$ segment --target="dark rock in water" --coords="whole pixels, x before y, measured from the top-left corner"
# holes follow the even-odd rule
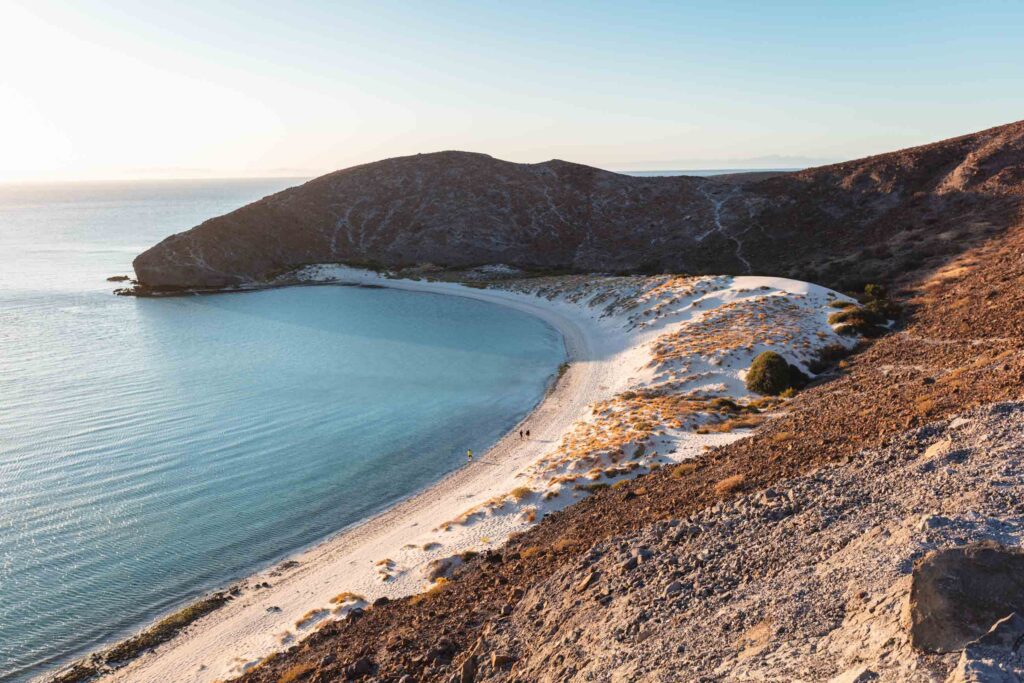
[[[1024,550],[1002,546],[993,542],[983,542],[962,547],[933,551],[914,564],[910,598],[911,642],[917,649],[938,653],[958,651],[987,632],[994,623],[1014,612],[1024,612]]]
[[[884,280],[935,253],[949,252],[940,235],[976,220],[1003,224],[1024,205],[1016,170],[1024,154],[1024,124],[1020,122],[916,148],[789,174],[744,174],[712,177],[633,177],[559,160],[533,164],[508,163],[482,154],[449,151],[390,159],[338,171],[273,195],[168,238],[136,258],[133,265],[140,284],[152,290],[206,289],[258,284],[310,263],[345,263],[356,266],[392,268],[422,264],[453,268],[501,263],[518,269],[616,272],[759,273],[797,277],[844,289],[861,289],[864,283]]]
[[[122,282],[129,281],[131,278],[127,275],[119,275],[113,276],[107,278],[107,282]]]

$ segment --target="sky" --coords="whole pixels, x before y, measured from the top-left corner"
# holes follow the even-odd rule
[[[1024,118],[1024,3],[1018,0],[958,2],[728,2],[531,2],[456,2],[192,0],[0,0],[0,181],[269,176],[308,176],[388,157],[447,149],[475,150],[520,163],[562,158],[614,170],[800,167],[854,158],[940,139]]]

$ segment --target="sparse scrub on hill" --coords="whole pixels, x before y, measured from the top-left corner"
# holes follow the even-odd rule
[[[694,431],[698,434],[723,433],[728,433],[738,429],[751,429],[760,425],[766,419],[762,416],[758,415],[747,415],[726,420],[722,422],[703,424]]]
[[[876,284],[869,284],[865,286],[863,299],[865,309],[873,312],[887,320],[898,318],[902,311],[902,307],[891,299],[888,291],[884,286]]]
[[[850,305],[829,316],[828,322],[836,327],[836,331],[842,334],[852,336],[878,337],[886,332],[886,323],[900,315],[901,309],[899,305],[892,301],[885,287],[877,284],[867,284],[861,297],[862,305]]]
[[[676,465],[672,468],[671,475],[674,478],[682,478],[694,472],[698,469],[698,464],[691,462],[685,462]]]
[[[847,336],[862,336],[871,338],[880,336],[885,333],[884,325],[886,321],[886,317],[867,307],[851,307],[830,315],[828,319],[829,324],[834,325],[837,332]]]
[[[809,362],[808,366],[811,371],[816,374],[820,374],[850,355],[855,350],[840,344],[830,344],[819,349],[814,359]]]
[[[426,599],[441,594],[449,580],[444,577],[437,577],[430,588],[422,593],[415,595],[410,598],[410,604],[415,605],[420,603]]]

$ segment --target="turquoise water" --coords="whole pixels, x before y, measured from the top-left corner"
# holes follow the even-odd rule
[[[500,307],[461,298],[352,287],[314,287],[174,299],[115,298],[105,276],[128,271],[131,256],[161,237],[290,184],[265,180],[0,188],[0,680],[22,680],[132,631],[161,613],[346,526],[413,492],[460,465],[467,447],[482,451],[536,404],[564,353],[557,332],[534,318]]]

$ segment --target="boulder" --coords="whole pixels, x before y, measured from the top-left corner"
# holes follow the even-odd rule
[[[967,644],[985,634],[995,622],[1015,612],[1024,612],[1024,551],[990,542],[983,542],[960,547],[933,551],[914,564],[909,605],[909,625],[912,646],[926,652],[942,653],[962,650]]]
[[[1024,642],[1024,618],[1016,612],[996,622],[986,634],[966,646],[955,669],[947,679],[947,683],[1017,683],[1024,680],[1024,659],[1021,655]]]

